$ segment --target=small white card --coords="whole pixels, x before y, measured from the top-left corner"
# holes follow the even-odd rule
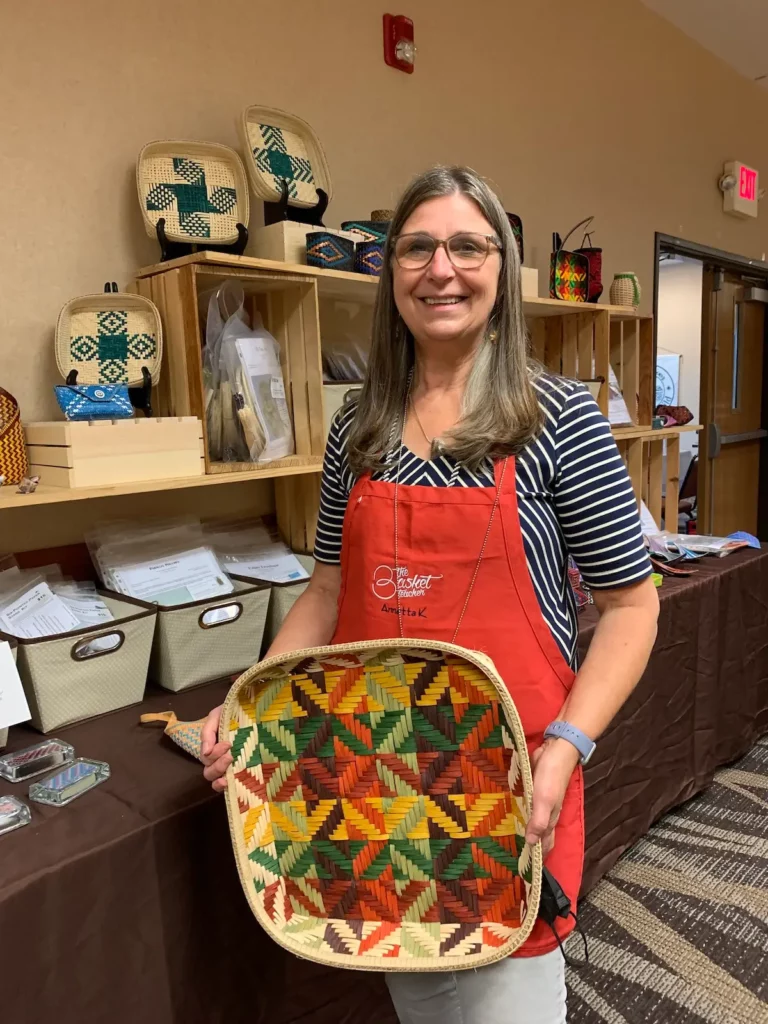
[[[31,715],[10,646],[7,642],[3,641],[0,644],[0,728],[4,729],[30,719]]]

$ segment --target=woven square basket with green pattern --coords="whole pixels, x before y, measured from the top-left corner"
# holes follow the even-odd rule
[[[326,156],[318,137],[309,124],[297,116],[275,108],[253,105],[245,109],[240,122],[240,134],[244,149],[249,179],[255,195],[264,202],[276,202],[280,200],[282,182],[287,183],[289,205],[299,207],[314,207],[318,200],[317,189],[323,189],[330,200],[333,194],[330,172]]]
[[[206,242],[218,245],[231,244],[238,239],[238,223],[248,228],[249,214],[249,198],[247,180],[242,162],[236,151],[222,144],[181,140],[149,142],[140,152],[137,163],[137,189],[145,227],[150,237],[155,237],[158,222],[163,218],[166,237],[171,241],[205,246]]]
[[[221,715],[220,738],[232,744],[233,763],[227,772],[227,803],[231,835],[242,885],[255,917],[276,941],[298,956],[336,966],[366,970],[443,971],[478,967],[512,954],[526,940],[537,918],[541,884],[541,849],[523,841],[531,803],[532,777],[522,726],[509,693],[488,657],[452,644],[405,639],[317,648],[269,658],[243,674],[230,690]]]
[[[72,371],[77,371],[77,384],[122,384],[137,386],[143,383],[143,368],[147,369],[155,386],[159,382],[162,359],[162,326],[158,308],[148,299],[134,294],[104,292],[73,298],[64,305],[58,317],[55,338],[55,350],[57,365],[62,376],[66,379]]]

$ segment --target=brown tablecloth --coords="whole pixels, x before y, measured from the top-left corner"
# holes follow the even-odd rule
[[[138,725],[139,708],[132,708],[62,732],[80,754],[109,761],[112,779],[64,809],[33,806],[33,824],[0,839],[0,1019],[9,1024],[210,1024],[286,1024],[300,1021],[315,1024],[395,1024],[382,977],[327,969],[290,956],[267,938],[250,914],[240,888],[229,843],[224,803],[202,783],[199,766],[153,728]],[[768,726],[768,550],[700,563],[696,578],[664,583],[659,638],[645,677],[605,737],[587,774],[587,860],[584,890],[592,886],[628,845],[645,832],[654,819],[707,784],[716,766],[740,755]],[[184,694],[153,693],[140,710],[174,709],[181,720],[197,718],[225,694],[226,684],[218,683]],[[31,729],[12,729],[9,749],[40,739]],[[587,646],[597,617],[589,610],[583,616],[582,646]],[[25,796],[27,787],[0,782],[0,792]]]

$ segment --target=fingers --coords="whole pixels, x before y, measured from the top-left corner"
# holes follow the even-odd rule
[[[532,845],[541,840],[551,831],[551,816],[552,808],[550,804],[536,798],[534,793],[534,801],[531,814],[526,829],[525,838],[528,843]]]
[[[555,843],[555,830],[554,828],[547,834],[546,834],[542,841],[542,855],[545,860],[554,847]]]
[[[222,704],[210,711],[203,726],[202,733],[201,751],[204,756],[209,757],[216,742],[221,714]]]
[[[233,761],[231,754],[227,751],[211,763],[204,768],[203,775],[206,780],[212,783],[222,779]],[[226,784],[225,782],[222,788],[225,788]]]
[[[211,749],[208,755],[201,754],[200,758],[204,765],[211,765],[218,760],[221,756],[229,751],[231,746],[228,742],[224,741],[216,743]]]

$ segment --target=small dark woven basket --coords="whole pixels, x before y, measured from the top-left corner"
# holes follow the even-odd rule
[[[365,241],[357,244],[355,248],[354,268],[357,273],[365,274],[376,277],[380,276],[383,265],[384,242]]]
[[[384,243],[389,227],[389,222],[385,222],[368,220],[352,221],[343,222],[341,226],[342,230],[358,234],[366,241],[379,242]]]
[[[355,251],[355,244],[352,240],[328,231],[307,232],[306,241],[306,265],[329,269],[344,271],[352,271],[354,267]]]

